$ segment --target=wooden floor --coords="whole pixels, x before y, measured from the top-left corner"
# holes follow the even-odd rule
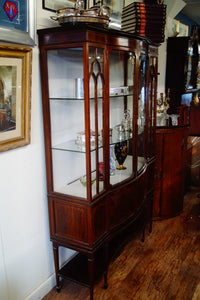
[[[132,238],[124,247],[117,258],[111,262],[108,272],[108,290],[102,289],[103,283],[103,279],[94,287],[94,300],[156,300],[200,300],[200,218],[197,216],[200,211],[200,199],[197,198],[197,190],[193,189],[185,195],[183,213],[179,216],[171,219],[153,222],[153,230],[150,235],[147,231],[145,242],[141,242],[140,236]],[[61,292],[58,294],[54,288],[43,300],[89,300],[89,289],[68,281],[64,281]]]

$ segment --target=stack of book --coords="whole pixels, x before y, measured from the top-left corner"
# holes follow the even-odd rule
[[[123,8],[122,17],[122,23],[121,30],[125,31],[150,38],[153,42],[160,43],[164,41],[164,35],[166,20],[166,5],[152,4],[140,2],[134,2],[129,5]]]

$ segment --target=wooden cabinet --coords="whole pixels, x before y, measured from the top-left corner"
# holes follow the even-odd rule
[[[142,219],[142,227],[143,231],[148,221],[151,225],[153,192],[153,178],[155,159],[155,116],[157,80],[157,45],[152,45],[147,41],[119,31],[84,25],[71,25],[38,31],[39,39],[44,125],[47,183],[50,226],[50,237],[53,245],[57,285],[60,289],[60,278],[69,278],[73,275],[74,279],[90,287],[90,298],[93,299],[93,288],[98,260],[97,252],[104,248],[104,258],[99,261],[104,270],[106,287],[106,276],[109,242],[120,232],[124,231],[129,225],[134,226],[136,220]],[[59,253],[57,249],[61,246],[75,250],[80,254],[63,268],[59,269]],[[88,271],[84,268],[84,276],[80,279],[81,271],[81,256],[88,266]],[[75,273],[77,263],[79,267]]]
[[[184,189],[186,175],[187,145],[188,127],[180,127],[162,128],[157,127],[156,134],[156,156],[155,179],[154,205],[153,208],[153,219],[161,218],[165,218],[172,217],[178,215],[182,211],[183,205],[183,200],[185,188]]]
[[[198,104],[197,106],[193,104],[192,104],[190,108],[190,122],[189,131],[189,135],[194,136],[200,136],[200,107]]]
[[[192,101],[192,97],[198,92],[199,86],[198,80],[199,64],[199,55],[200,51],[198,38],[196,36],[192,37],[172,37],[168,38],[167,45],[167,54],[166,77],[166,91],[170,89],[170,113],[176,113],[179,106],[184,104],[188,104]]]

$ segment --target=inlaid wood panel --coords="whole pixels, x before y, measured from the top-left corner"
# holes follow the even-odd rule
[[[54,203],[54,207],[55,229],[55,235],[61,237],[59,238],[64,238],[73,239],[79,241],[88,242],[88,219],[87,208],[76,205],[74,205],[70,204],[65,201],[56,201],[55,199]]]

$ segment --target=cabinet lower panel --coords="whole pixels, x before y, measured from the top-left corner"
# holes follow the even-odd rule
[[[187,147],[188,127],[175,127],[169,128],[157,129],[156,134],[156,151],[157,157],[155,171],[155,185],[154,202],[153,217],[154,219],[167,218],[173,217],[181,213],[183,208],[184,187],[186,170],[186,153]]]
[[[134,221],[145,207],[149,191],[153,188],[149,185],[149,189],[145,188],[145,182],[146,182],[152,167],[151,164],[144,171],[137,180],[133,181],[114,189],[100,198],[90,205],[83,203],[78,203],[50,196],[49,199],[49,207],[51,218],[50,217],[51,238],[57,242],[60,240],[61,243],[72,249],[83,249],[83,252],[88,251],[95,251],[100,246],[107,236],[112,235],[112,232],[120,231]]]
[[[78,283],[87,287],[90,287],[90,277],[88,269],[88,261],[92,255],[92,257],[94,260],[94,283],[98,282],[102,277],[107,269],[110,261],[116,258],[125,245],[136,232],[143,230],[143,236],[141,233],[141,239],[144,239],[144,233],[147,223],[149,223],[149,232],[151,232],[152,211],[153,197],[153,188],[146,196],[141,205],[138,209],[136,213],[130,218],[125,219],[121,226],[113,228],[109,232],[104,240],[96,251],[86,251],[82,253],[80,252],[61,268],[58,272],[58,276],[62,278]],[[58,242],[55,243],[59,246],[64,246]]]

